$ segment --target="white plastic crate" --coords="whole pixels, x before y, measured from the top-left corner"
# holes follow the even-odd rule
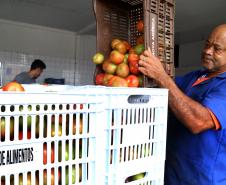
[[[165,89],[131,88],[110,88],[107,92],[107,99],[108,103],[106,104],[107,116],[107,130],[106,138],[107,136],[106,159],[107,162],[106,167],[106,184],[111,185],[121,185],[125,184],[127,185],[131,184],[138,185],[164,185],[164,168],[165,158],[166,136],[167,120],[168,98],[168,91]]]
[[[66,95],[58,93],[26,93],[20,92],[16,93],[4,92],[0,92],[0,118],[1,122],[0,131],[0,171],[1,185],[5,184],[9,185],[13,184],[17,185],[40,184],[85,184],[89,185],[98,184],[99,179],[97,179],[98,175],[96,169],[100,162],[96,158],[96,145],[98,138],[101,138],[101,119],[104,112],[103,99],[97,97],[94,93],[85,95],[87,92],[79,91],[72,95],[68,94]]]
[[[166,127],[167,113],[167,90],[163,89],[113,88],[94,86],[80,86],[76,87],[68,86],[65,88],[61,87],[59,92],[55,91],[55,87],[50,87],[56,92],[44,92],[43,88],[39,91],[33,92],[28,86],[25,93],[20,93],[0,92],[0,120],[1,126],[4,122],[6,127],[0,126],[0,172],[1,184],[25,184],[39,184],[40,185],[65,184],[108,185],[134,184],[139,185],[163,185],[163,180],[165,153]],[[145,173],[144,177],[136,181],[128,182],[134,174]]]

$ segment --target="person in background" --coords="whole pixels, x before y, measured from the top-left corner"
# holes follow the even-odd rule
[[[209,36],[205,43],[202,53],[202,63],[203,69],[191,72],[181,77],[176,77],[174,82],[165,71],[159,59],[151,54],[150,49],[146,50],[139,60],[139,70],[145,75],[155,80],[158,86],[169,90],[169,116],[168,120],[165,174],[165,185],[226,185],[226,97],[226,23],[216,27]]]
[[[46,65],[45,64],[42,60],[38,59],[35,59],[31,65],[30,70],[26,72],[23,72],[17,75],[16,76],[13,81],[15,81],[22,84],[29,84],[36,83],[36,79],[40,76],[44,69],[46,69]]]

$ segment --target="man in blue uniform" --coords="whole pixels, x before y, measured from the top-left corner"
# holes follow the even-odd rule
[[[226,185],[226,97],[226,23],[216,27],[209,36],[205,44],[202,54],[202,65],[204,69],[192,72],[182,77],[176,78],[175,82],[167,75],[160,61],[157,57],[153,56],[150,50],[146,50],[140,58],[139,65],[139,70],[145,75],[155,80],[159,87],[166,88],[169,90],[169,103],[170,111],[168,124],[166,158],[165,179],[165,185]]]

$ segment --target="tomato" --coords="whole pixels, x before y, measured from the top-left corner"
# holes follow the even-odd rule
[[[131,48],[131,46],[128,41],[123,40],[122,42],[123,42],[126,47],[126,48],[128,52]]]
[[[129,74],[129,67],[126,63],[122,63],[118,65],[116,70],[116,74],[119,76],[124,78],[128,76]]]
[[[96,75],[95,80],[95,84],[98,85],[103,85],[103,79],[105,74],[104,73],[100,73]]]
[[[140,44],[144,44],[144,36],[142,35],[140,36],[136,39],[136,43],[137,45]]]
[[[133,53],[134,54],[135,53],[136,55],[136,53],[133,47],[131,47],[129,51],[129,54]]]
[[[102,66],[102,68],[106,73],[110,74],[114,74],[117,68],[117,65],[115,63],[111,62],[108,60],[104,61],[104,62]],[[117,59],[118,58],[114,59],[117,60]]]
[[[139,87],[142,87],[143,85],[143,76],[141,75],[138,76],[139,83]]]
[[[112,39],[111,44],[112,49],[115,49],[116,44],[120,43],[121,41],[122,40],[118,39],[114,38],[116,39]]]
[[[130,61],[129,64],[129,68],[131,73],[137,75],[140,73],[138,69],[138,61]]]
[[[110,56],[110,61],[115,64],[117,65],[118,64],[122,63],[124,59],[124,54],[123,54],[116,50],[112,50],[114,51],[111,51]]]
[[[76,119],[73,120],[73,135],[78,134],[78,133],[81,134],[83,133],[83,120],[84,119],[80,118],[79,127],[79,132],[77,131],[76,124]]]
[[[45,144],[47,143],[43,144],[43,164],[47,164],[47,154],[48,156],[47,151],[47,144]],[[55,148],[51,147],[51,163],[54,163],[54,149]]]
[[[55,177],[54,170],[52,167],[51,172],[51,185],[55,185]],[[46,185],[47,185],[47,170],[44,170],[43,177],[43,184]],[[61,175],[61,173],[59,169],[58,171],[58,185],[60,183]]]
[[[116,76],[117,77],[113,80],[112,85],[112,87],[128,87],[127,81],[123,78]]]
[[[143,20],[139,20],[136,25],[137,31],[141,33],[145,32],[144,31],[144,24]]]
[[[113,76],[108,82],[107,86],[111,87],[114,81],[117,77],[118,76]]]
[[[142,54],[145,49],[144,44],[139,44],[137,45],[136,45],[134,49],[137,55],[138,53],[138,55]]]
[[[19,83],[18,83],[14,81],[13,82],[9,82],[5,84],[2,88],[3,91],[25,91],[24,87]]]
[[[125,44],[122,42],[120,42],[115,45],[115,50],[119,51],[120,53],[125,54],[127,52],[127,48]]]
[[[23,138],[23,131],[20,131],[18,136],[19,140],[22,140]],[[27,139],[31,139],[31,131],[27,131]]]
[[[103,85],[108,86],[109,80],[115,75],[109,74],[105,74],[104,77],[103,81]]]
[[[104,55],[102,53],[98,52],[93,56],[93,58],[92,59],[94,64],[99,64],[103,63],[104,59]]]
[[[139,80],[137,76],[133,75],[129,75],[126,79],[127,83],[128,83],[128,87],[138,87],[139,85]]]
[[[128,57],[128,61],[129,63],[132,62],[138,62],[139,60],[139,55],[138,55],[135,53],[129,53]]]

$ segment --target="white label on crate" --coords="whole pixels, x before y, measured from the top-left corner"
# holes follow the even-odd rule
[[[5,175],[11,173],[16,174],[14,173],[19,173],[25,171],[30,171],[36,169],[41,165],[42,165],[42,155],[43,155],[42,150],[42,143],[33,143],[31,144],[9,145],[8,146],[0,147],[0,173],[1,175]]]
[[[133,144],[137,144],[147,142],[149,139],[149,131],[148,126],[141,125],[139,124],[134,124],[136,125],[131,125],[123,129],[123,139],[122,143],[128,145]]]

